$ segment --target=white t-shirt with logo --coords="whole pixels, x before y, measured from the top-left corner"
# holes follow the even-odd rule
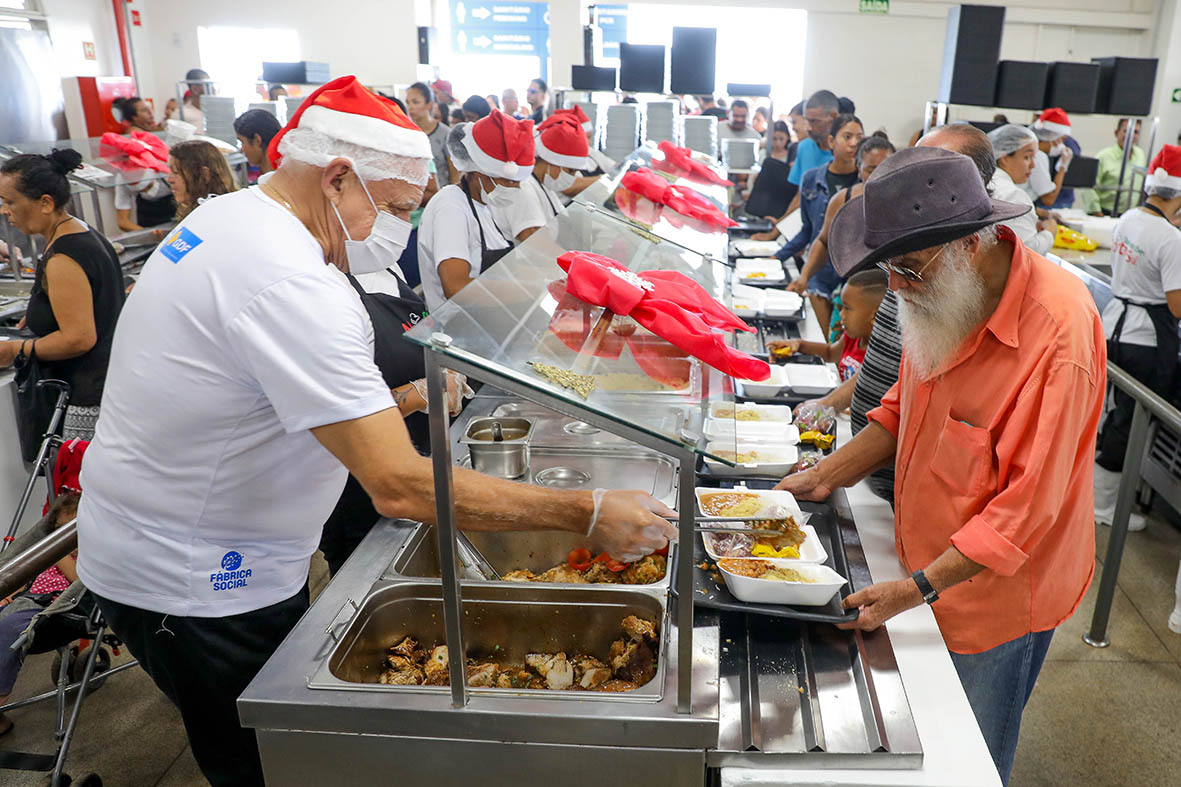
[[[1132,209],[1122,215],[1112,233],[1112,291],[1115,296],[1104,310],[1102,317],[1107,338],[1111,338],[1120,316],[1127,307],[1117,298],[1123,298],[1142,304],[1167,304],[1166,292],[1181,290],[1181,232],[1161,216],[1143,209]],[[1132,306],[1128,311],[1119,339],[1120,343],[1151,347],[1157,346],[1155,330],[1146,310]]]
[[[461,259],[469,263],[471,279],[477,278],[481,271],[481,252],[479,226],[483,227],[486,246],[490,250],[506,248],[510,243],[500,231],[509,232],[508,227],[498,227],[488,206],[473,200],[475,212],[481,222],[478,226],[467,196],[458,184],[443,187],[428,203],[421,217],[418,233],[418,258],[424,298],[430,311],[434,311],[446,301],[438,271],[438,264],[447,259]]]
[[[310,557],[318,545],[323,524],[337,502],[348,472],[308,431],[314,427],[362,417],[395,406],[373,359],[373,327],[357,294],[341,272],[325,262],[320,246],[294,216],[256,188],[225,195],[201,205],[161,243],[148,261],[118,320],[96,434],[81,472],[78,573],[86,586],[100,595],[136,607],[180,616],[221,617],[259,609],[289,598],[306,583]]]

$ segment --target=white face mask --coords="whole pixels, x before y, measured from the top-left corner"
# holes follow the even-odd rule
[[[350,274],[357,275],[377,272],[396,266],[408,243],[412,227],[410,223],[397,217],[390,213],[378,209],[363,180],[360,180],[362,187],[377,213],[373,226],[368,236],[362,241],[352,240],[335,204],[331,205],[346,236],[345,246]]]
[[[554,177],[548,173],[544,176],[543,181],[545,186],[557,192],[562,193],[573,186],[577,179],[576,175],[563,169],[560,171],[558,176]]]
[[[1065,144],[1060,143],[1055,145],[1051,146],[1049,153],[1049,157],[1059,157],[1062,155],[1066,148]]]
[[[502,186],[497,186],[490,192],[483,193],[483,201],[491,207],[497,207],[502,209],[506,209],[514,204],[520,192],[520,188],[509,188]]]

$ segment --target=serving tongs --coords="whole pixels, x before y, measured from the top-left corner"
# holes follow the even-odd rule
[[[785,534],[785,530],[768,529],[767,527],[756,527],[756,525],[765,524],[794,522],[794,518],[788,517],[763,517],[745,520],[723,517],[696,517],[694,531],[700,533],[719,533],[752,535],[762,537],[777,537]],[[679,517],[662,517],[673,524],[679,524]]]

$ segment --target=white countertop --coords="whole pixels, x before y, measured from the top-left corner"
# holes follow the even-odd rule
[[[999,787],[1000,780],[929,606],[923,605],[898,615],[886,624],[923,751],[923,766],[916,770],[819,770],[727,767],[720,770],[722,787],[745,785],[824,785],[828,787],[853,787],[857,785],[938,785],[948,787]],[[875,495],[864,481],[846,491],[870,572],[876,582],[899,579],[908,576],[897,557],[894,540],[893,511],[888,503]],[[838,420],[838,445],[846,444],[852,437],[848,415]],[[805,339],[820,340],[819,329],[810,313],[803,331]]]

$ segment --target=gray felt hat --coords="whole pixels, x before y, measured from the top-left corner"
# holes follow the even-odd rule
[[[850,200],[835,216],[829,235],[829,254],[836,271],[843,277],[878,261],[942,244],[970,235],[982,227],[1021,216],[1030,206],[990,199],[974,162],[967,157],[941,148],[917,147],[902,150],[888,157],[866,181],[862,195]]]

